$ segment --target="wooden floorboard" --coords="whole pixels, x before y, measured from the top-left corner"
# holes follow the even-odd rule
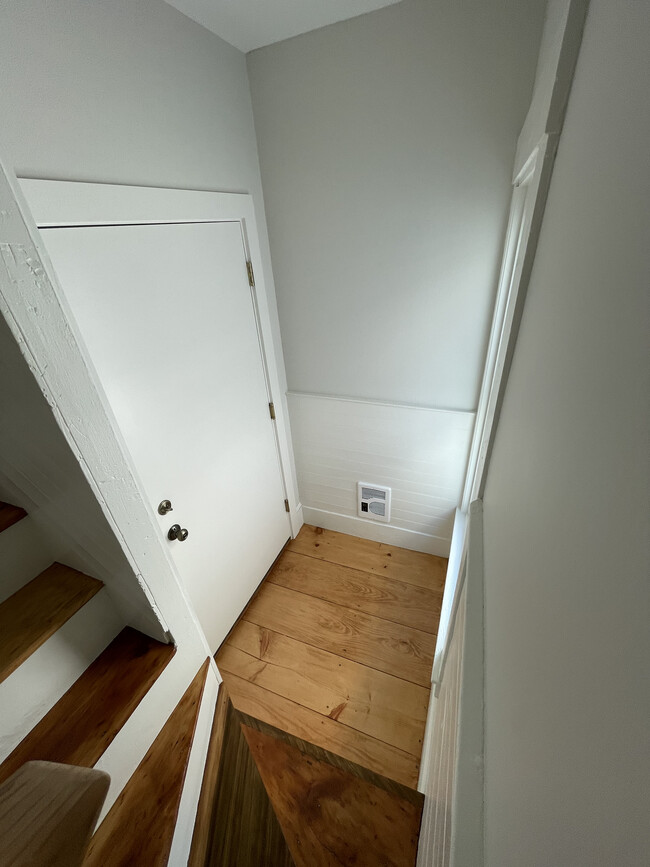
[[[423,686],[429,686],[436,639],[435,635],[391,622],[285,588],[268,582],[245,612],[244,619],[306,643]]]
[[[401,581],[312,558],[292,551],[286,551],[280,558],[269,576],[269,582],[384,619],[436,635],[442,599],[442,590],[421,587]]]
[[[284,741],[306,755],[328,763],[371,783],[419,807],[424,804],[424,795],[416,790],[360,765],[323,748],[262,721],[240,711],[236,711],[241,722],[248,727]]]
[[[304,525],[297,537],[288,544],[287,550],[357,569],[393,578],[425,588],[443,590],[447,564],[446,559],[432,555],[416,552],[308,525]]]
[[[444,559],[304,525],[297,538],[288,544],[215,658],[237,709],[255,719],[407,786],[416,787],[430,691],[430,680],[446,567]]]
[[[6,503],[0,501],[0,532],[5,530],[22,519],[27,516],[27,512],[23,508]]]
[[[127,627],[118,635],[7,758],[0,767],[0,783],[27,761],[40,760],[90,767],[95,764],[172,658],[175,650],[174,645],[165,645],[131,628]]]
[[[126,867],[131,864],[149,867],[164,867],[168,862],[185,775],[209,665],[209,658],[201,667],[145,756],[94,835],[83,867]]]
[[[248,681],[228,673],[223,673],[224,681],[236,709],[279,728],[297,737],[316,744],[327,750],[380,774],[412,788],[417,787],[419,760],[409,753],[313,711]]]
[[[206,858],[200,867],[291,867],[295,867],[287,843],[244,735],[236,713],[231,704],[227,702],[223,756],[220,768],[214,807],[210,823],[211,834]]]
[[[420,757],[430,689],[400,679],[242,620],[228,643],[216,657],[220,671],[231,673],[322,714]]]
[[[244,725],[242,729],[297,867],[378,867],[415,867],[422,804],[417,806],[347,771],[303,753],[295,747],[270,735]]]
[[[102,582],[61,564],[55,563],[3,602],[0,606],[0,683],[7,677],[103,587]]]

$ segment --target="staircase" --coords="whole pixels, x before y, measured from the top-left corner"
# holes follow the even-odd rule
[[[168,859],[209,661],[205,661],[161,730],[166,706],[158,699],[147,706],[146,697],[174,659],[177,650],[123,623],[102,582],[62,563],[43,564],[48,548],[24,509],[0,501],[0,706],[3,710],[0,737],[0,786],[28,761],[40,760],[90,768],[99,764],[114,780],[105,809],[108,813],[95,834],[84,865],[165,865]],[[145,754],[134,771],[139,748]],[[36,568],[39,574],[27,576],[28,568]]]

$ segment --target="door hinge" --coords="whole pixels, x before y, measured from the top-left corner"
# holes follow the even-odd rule
[[[288,499],[285,499],[284,502],[285,510],[286,512],[290,512],[290,508]]]
[[[255,280],[254,275],[253,266],[251,261],[247,261],[246,264],[248,278],[249,284],[251,288],[255,288]]]
[[[272,420],[276,420],[276,416],[274,404],[273,402],[268,403],[270,416]]]

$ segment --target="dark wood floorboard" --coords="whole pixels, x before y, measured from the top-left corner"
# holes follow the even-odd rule
[[[297,867],[414,867],[423,803],[414,804],[411,799],[403,799],[343,768],[334,766],[272,735],[244,725],[243,731]]]
[[[221,764],[219,771],[217,792],[205,867],[295,867],[286,841],[243,733],[237,712],[229,702],[226,718]]]

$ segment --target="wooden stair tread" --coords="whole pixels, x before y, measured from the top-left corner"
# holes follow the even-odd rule
[[[187,766],[210,660],[206,659],[181,699],[93,837],[83,867],[121,867],[125,865],[140,865],[148,867],[164,867],[168,862]]]
[[[315,743],[328,751],[413,789],[418,785],[419,759],[406,752],[328,717],[324,716],[248,681],[226,672],[222,672],[229,694],[236,709],[242,713],[263,721],[307,742]]]
[[[298,737],[241,711],[236,711],[237,716],[242,725],[261,733],[286,743],[304,755],[342,770],[376,786],[401,799],[407,801],[422,810],[424,803],[424,795],[415,788],[415,782],[411,785],[401,783],[315,744]]]
[[[27,512],[23,508],[0,501],[0,532],[5,530],[22,519],[27,516]]]
[[[0,605],[0,683],[4,680],[23,662],[103,587],[103,583],[72,568],[58,563],[54,563]]]
[[[242,729],[295,863],[297,867],[334,867],[339,864],[354,867],[373,867],[380,864],[390,867],[414,867],[417,853],[417,843],[423,805],[403,798],[328,762],[322,761],[267,733],[242,725]]]
[[[26,761],[41,760],[91,767],[96,763],[174,655],[175,646],[163,644],[127,626],[102,652],[46,715],[27,735],[0,767],[0,782],[8,777]]]

